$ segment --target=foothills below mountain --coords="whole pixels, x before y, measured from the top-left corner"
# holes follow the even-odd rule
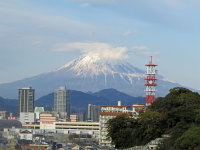
[[[70,95],[71,99],[70,103],[71,107],[71,111],[72,113],[75,112],[79,113],[80,112],[86,113],[87,111],[88,104],[99,105],[117,105],[117,101],[120,100],[121,100],[123,105],[127,105],[130,106],[134,103],[145,103],[145,97],[133,97],[121,92],[114,89],[105,89],[95,93],[85,93],[80,91],[70,90]],[[18,112],[18,100],[14,99],[5,99],[1,97],[0,98],[0,110],[5,110],[11,112],[13,112],[13,114],[17,114]],[[35,106],[44,106],[47,110],[51,110],[53,108],[54,100],[54,93],[50,93],[50,94],[44,96],[40,98],[35,101]]]

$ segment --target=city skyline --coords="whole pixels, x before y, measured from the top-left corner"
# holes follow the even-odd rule
[[[187,1],[173,0],[165,0],[161,1],[155,0],[146,1],[144,0],[139,1],[125,0],[127,1],[117,0],[106,1],[104,0],[55,0],[43,1],[25,0],[13,0],[9,1],[1,1],[0,4],[0,62],[0,83],[6,83],[22,79],[53,70],[65,64],[75,58],[81,55],[92,54],[98,54],[102,56],[102,52],[106,53],[103,57],[111,59],[126,59],[135,66],[144,70],[151,54],[154,58],[155,62],[158,66],[159,74],[171,80],[191,88],[200,89],[198,78],[200,71],[195,67],[199,65],[198,58],[200,53],[199,49],[198,28],[200,23],[197,19],[200,12],[199,6],[199,2],[195,0]]]

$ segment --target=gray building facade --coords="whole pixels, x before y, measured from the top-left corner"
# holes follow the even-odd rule
[[[54,111],[59,114],[60,117],[62,118],[66,118],[70,119],[70,92],[68,90],[67,91],[65,87],[60,87],[59,89],[55,90],[54,95]]]
[[[89,104],[88,105],[88,118],[87,116],[88,121],[95,122],[99,122],[99,115],[100,107],[95,105]]]
[[[34,112],[34,98],[35,90],[30,87],[25,87],[18,90],[18,95],[19,109],[19,113],[24,112]]]

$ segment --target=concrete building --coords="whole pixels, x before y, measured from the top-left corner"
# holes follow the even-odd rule
[[[20,122],[23,123],[31,123],[35,122],[35,113],[29,112],[20,112]]]
[[[133,112],[138,112],[139,114],[140,111],[144,111],[145,107],[145,104],[141,103],[133,103],[132,107],[133,105]]]
[[[40,116],[40,129],[55,129],[55,123],[57,119],[56,118],[52,113],[41,113]]]
[[[73,122],[78,122],[78,115],[76,114],[71,114],[70,117],[70,121]]]
[[[19,89],[18,93],[19,109],[19,113],[24,112],[34,112],[34,96],[35,90],[30,87],[26,87]]]
[[[27,140],[32,141],[33,139],[33,135],[31,131],[25,130],[23,132],[22,130],[19,134],[20,140]]]
[[[70,115],[70,121],[73,122],[83,122],[84,120],[84,114],[82,113],[74,113]]]
[[[34,110],[36,117],[36,121],[39,121],[40,119],[40,113],[44,112],[44,107],[35,107],[35,110]]]
[[[100,110],[99,106],[94,105],[90,104],[88,104],[88,121],[93,122],[99,122],[99,110]]]
[[[0,119],[7,119],[10,115],[10,113],[6,111],[0,111]]]
[[[76,113],[78,117],[78,121],[81,122],[85,121],[85,114],[83,113]]]
[[[40,129],[45,130],[47,129],[62,130],[62,131],[67,133],[71,131],[77,131],[77,134],[79,131],[88,132],[86,131],[90,132],[88,131],[94,132],[99,131],[99,122],[60,122],[54,121],[56,122],[49,121],[43,122],[45,121],[41,122],[39,123],[41,124],[22,124],[23,128],[30,129]]]
[[[21,122],[17,120],[0,120],[0,131],[1,131],[5,128],[21,128],[22,126]]]
[[[121,102],[118,102],[118,106],[101,106],[101,112],[99,112],[100,118],[100,129],[99,144],[103,146],[112,146],[111,143],[111,139],[110,141],[107,137],[107,126],[106,124],[108,120],[113,118],[119,115],[124,114],[129,114],[127,115],[132,116],[132,112],[131,111],[130,106],[121,106]]]
[[[59,89],[54,92],[54,111],[59,114],[60,117],[62,118],[66,118],[70,119],[70,95],[69,91],[67,91],[65,87],[60,87]]]
[[[95,131],[99,131],[99,122],[55,122],[55,129],[59,129],[74,130],[78,130],[76,131],[80,130],[83,130],[88,131],[86,130]]]

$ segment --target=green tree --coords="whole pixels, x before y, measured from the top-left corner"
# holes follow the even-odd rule
[[[162,121],[162,118],[160,113],[158,112],[147,111],[143,113],[139,116],[138,123],[140,127],[139,130],[142,131],[142,139],[141,143],[144,144],[145,144],[154,139],[157,137],[160,137],[163,132],[161,125]]]
[[[126,114],[122,114],[112,119],[108,120],[107,124],[108,138],[110,137],[112,140],[112,144],[114,144],[116,148],[124,148],[131,147],[133,144],[134,140],[133,129],[134,127],[137,123],[135,119],[131,118],[127,115]]]
[[[169,134],[172,136],[164,141],[159,147],[160,149],[165,150],[171,149],[172,150],[187,149],[187,147],[191,149],[196,148],[200,149],[199,144],[199,137],[200,133],[199,129],[200,127],[195,127],[200,125],[200,95],[185,88],[177,87],[170,90],[169,94],[162,98],[158,98],[156,101],[146,108],[146,112],[140,113],[138,119],[133,119],[126,115],[122,115],[108,121],[108,137],[111,137],[113,144],[118,148],[125,148],[132,147],[138,145],[144,145],[154,139],[159,137],[163,134]],[[187,136],[190,137],[187,140]],[[190,141],[195,140],[192,142]]]
[[[190,128],[184,133],[184,134],[175,141],[175,146],[177,149],[188,150],[192,150],[196,148],[196,149],[198,148],[199,150],[200,146],[200,127],[194,126]]]

